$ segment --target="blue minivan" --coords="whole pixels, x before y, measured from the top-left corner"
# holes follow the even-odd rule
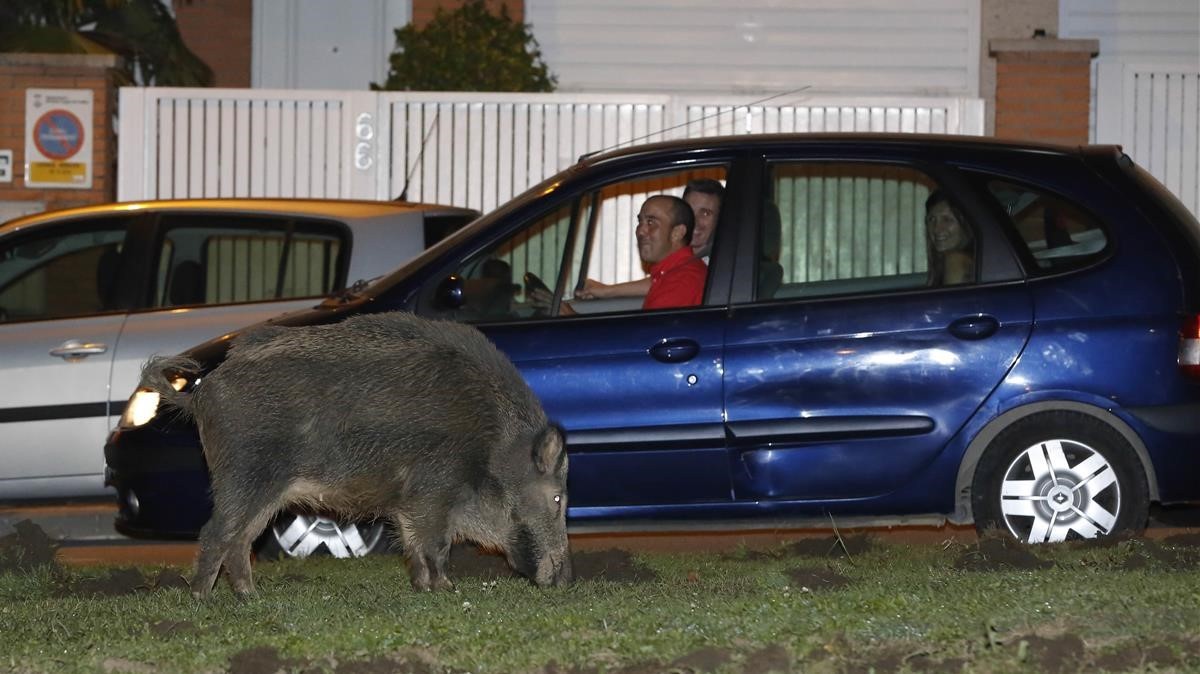
[[[896,521],[973,522],[1029,542],[1051,542],[1139,531],[1152,503],[1194,502],[1200,494],[1200,227],[1183,206],[1117,147],[1023,145],[982,138],[842,133],[699,138],[630,147],[584,158],[361,290],[331,296],[318,306],[271,320],[284,326],[330,323],[360,312],[401,311],[474,324],[511,358],[567,435],[570,463],[568,524],[574,529],[822,524],[878,524]],[[196,429],[187,421],[146,408],[139,391],[105,447],[109,481],[119,492],[118,530],[139,537],[195,537],[209,515],[208,479]],[[581,299],[587,279],[613,284],[646,276],[633,240],[637,211],[648,195],[680,193],[698,178],[724,186],[701,305],[644,312],[639,296]],[[260,540],[265,553],[358,555],[384,545],[381,523],[338,522],[334,513],[284,512]],[[210,369],[220,365],[228,335],[187,352]],[[531,289],[545,286],[553,301],[530,302]]]

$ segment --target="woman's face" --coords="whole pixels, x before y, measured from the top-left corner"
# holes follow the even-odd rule
[[[926,217],[927,232],[933,247],[935,251],[944,253],[965,248],[969,242],[967,233],[948,203],[944,201],[939,201],[932,206]]]

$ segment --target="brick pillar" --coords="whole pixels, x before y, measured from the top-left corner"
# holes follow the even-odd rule
[[[435,10],[440,7],[447,11],[451,11],[461,6],[465,0],[412,0],[412,24],[417,27],[424,27],[434,16]],[[516,22],[524,22],[524,0],[484,0],[486,7],[494,13],[498,13],[501,5],[507,6],[508,15]]]
[[[251,61],[253,34],[253,0],[204,0],[197,2],[184,2],[180,0],[172,0],[177,26],[186,45],[213,70],[215,87],[249,87],[251,83]]]
[[[15,214],[12,209],[34,210],[33,205],[41,204],[46,210],[109,202],[115,200],[116,184],[115,166],[116,148],[112,117],[116,104],[114,73],[119,64],[119,57],[110,55],[84,55],[0,53],[0,148],[13,150],[13,182],[0,182],[0,207],[0,211]],[[92,141],[93,182],[90,189],[26,187],[24,183],[25,171],[25,128],[26,91],[30,88],[61,89],[91,89],[93,98],[93,116],[85,133],[90,133]]]
[[[1071,40],[1052,38],[1028,39],[994,39],[989,42],[990,54],[996,58],[995,137],[1068,144],[1088,143],[1091,59],[1098,53],[1099,40]]]

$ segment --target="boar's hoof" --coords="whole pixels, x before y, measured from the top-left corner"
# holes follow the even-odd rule
[[[428,592],[437,591],[450,591],[454,590],[454,583],[444,576],[431,579],[429,578],[412,578],[412,585],[415,590]]]

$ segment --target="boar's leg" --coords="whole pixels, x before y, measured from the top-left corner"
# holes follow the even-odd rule
[[[254,493],[251,503],[233,503],[236,499],[227,498],[231,492],[214,492],[214,505],[211,518],[201,531],[199,551],[191,587],[194,597],[203,598],[212,590],[223,563],[228,572],[234,592],[244,596],[253,592],[254,588],[250,565],[250,554],[251,546],[258,533],[264,528],[278,508],[278,495],[271,490],[262,490]],[[246,490],[233,490],[239,496],[246,496]]]
[[[223,538],[224,524],[215,511],[201,531],[199,550],[192,579],[190,585],[193,596],[199,599],[205,598],[213,588],[227,550],[217,542]]]
[[[253,594],[255,590],[250,563],[250,556],[253,543],[269,523],[278,508],[272,503],[253,513],[247,524],[239,529],[236,536],[231,543],[230,552],[225,561],[231,584],[235,593],[242,596]]]
[[[404,555],[408,564],[411,582],[414,588],[421,591],[453,589],[453,583],[448,579],[447,568],[451,545],[451,540],[448,534],[445,518],[431,514],[439,511],[435,507],[417,508],[422,514],[418,519],[404,514],[393,517],[393,523],[401,536]]]

